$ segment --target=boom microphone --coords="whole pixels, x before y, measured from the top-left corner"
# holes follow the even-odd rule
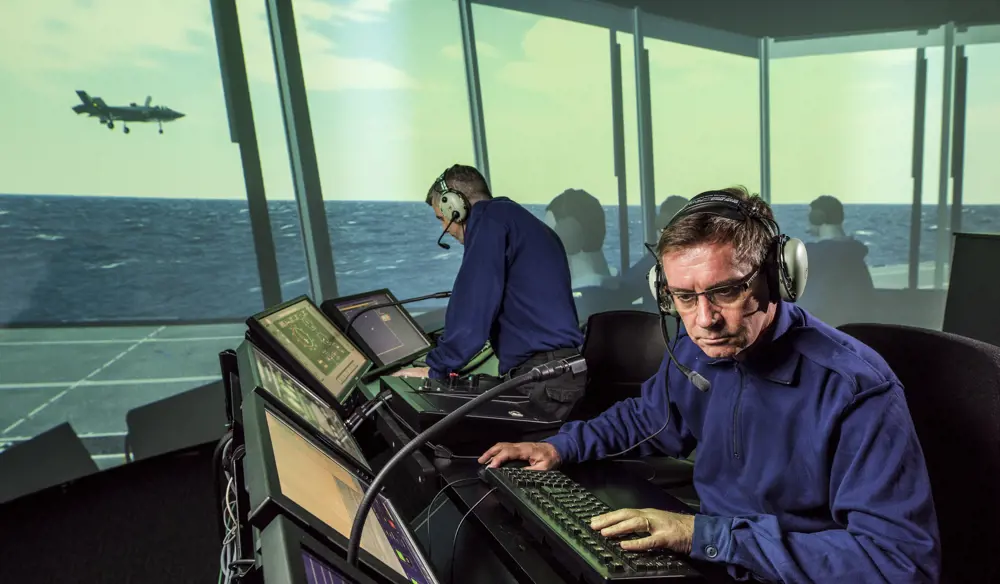
[[[452,295],[450,291],[444,291],[427,295],[389,302],[378,303],[365,307],[357,312],[349,319],[347,324],[344,329],[344,333],[349,333],[356,319],[366,312],[380,308],[402,305],[415,302],[432,299],[439,299],[448,298]]]
[[[470,412],[484,403],[525,384],[552,379],[569,372],[575,377],[586,373],[587,367],[586,362],[581,355],[572,358],[553,361],[536,366],[526,373],[498,385],[467,402],[419,434],[404,446],[388,461],[369,486],[356,512],[350,534],[347,550],[347,561],[352,565],[357,565],[360,543],[365,521],[378,493],[390,472],[404,460],[423,445],[454,425]]]
[[[445,243],[442,241],[444,236],[447,234],[448,230],[455,220],[452,218],[442,232],[437,242],[437,245],[446,250],[450,250],[450,244]]]
[[[711,388],[711,384],[704,376],[679,362],[673,355],[666,325],[666,319],[662,314],[660,319],[661,331],[664,337],[667,353],[670,359],[676,367],[696,388],[702,392],[706,392]]]

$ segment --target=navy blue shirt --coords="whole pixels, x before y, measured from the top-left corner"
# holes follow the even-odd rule
[[[425,360],[430,370],[430,377],[440,379],[460,370],[489,340],[499,361],[499,372],[503,374],[540,352],[580,347],[583,341],[573,297],[567,257],[558,235],[530,212],[504,196],[473,204],[466,225],[464,253],[446,312],[444,334]]]
[[[825,324],[797,306],[781,302],[768,345],[755,349],[742,361],[709,358],[685,335],[679,338],[674,356],[712,382],[708,392],[699,392],[665,357],[657,374],[643,385],[641,397],[624,400],[591,421],[566,423],[557,435],[548,439],[565,463],[602,458],[622,451],[655,434],[633,452],[687,456],[698,445],[693,481],[702,504],[695,519],[692,558],[726,564],[731,575],[741,578],[756,576],[772,582],[937,582],[941,564],[939,535],[926,465],[899,381],[879,354],[857,340]],[[669,384],[669,419],[665,384]]]

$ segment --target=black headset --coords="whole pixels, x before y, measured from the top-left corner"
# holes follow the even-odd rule
[[[467,220],[471,207],[469,200],[465,194],[448,186],[445,177],[455,166],[446,170],[436,179],[437,187],[440,196],[439,201],[439,208],[443,217],[448,219],[450,223],[463,224]]]
[[[776,222],[754,210],[747,202],[724,191],[707,191],[694,197],[672,217],[665,229],[669,228],[681,218],[698,213],[704,213],[736,220],[756,220],[768,230],[771,241],[763,267],[772,291],[777,289],[782,299],[794,303],[804,292],[808,274],[808,259],[805,245],[801,240],[782,234]],[[661,258],[657,257],[655,265],[648,274],[649,285],[661,313],[675,317],[679,317],[670,294],[665,293],[667,284],[661,263]]]

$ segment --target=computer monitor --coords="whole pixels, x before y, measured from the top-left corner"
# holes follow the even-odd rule
[[[348,456],[361,468],[370,473],[370,466],[362,451],[339,415],[279,364],[264,353],[249,340],[245,340],[237,350],[243,396],[258,392],[294,422],[328,446]]]
[[[264,584],[377,584],[375,580],[361,572],[358,568],[349,565],[344,557],[336,553],[326,544],[313,537],[286,517],[278,515],[266,527],[258,532],[258,545]]]
[[[247,323],[254,338],[272,352],[294,373],[326,401],[332,405],[339,406],[346,404],[357,383],[371,365],[371,361],[330,321],[308,297],[301,296],[248,318]],[[340,408],[340,414],[344,416],[348,414],[345,408]]]
[[[244,402],[246,456],[244,462],[247,489],[249,497],[250,523],[258,529],[264,529],[277,515],[284,515],[315,534],[334,548],[345,553],[354,516],[368,486],[343,458],[323,447],[298,430],[259,395]],[[438,584],[436,579],[413,536],[408,530],[402,518],[384,495],[378,495],[362,534],[359,562],[367,573],[376,579],[397,584]]]
[[[350,330],[345,331],[380,369],[410,362],[429,351],[433,344],[411,315],[403,306],[387,306],[379,308],[370,308],[376,305],[399,302],[387,288],[330,300],[323,303],[323,309],[344,329],[357,314]]]
[[[994,294],[1000,285],[1000,271],[992,268],[1000,255],[1000,234],[956,233],[954,237],[954,247],[952,256],[950,277],[943,322],[943,331],[960,335],[995,345],[1000,346],[1000,310],[995,310]]]

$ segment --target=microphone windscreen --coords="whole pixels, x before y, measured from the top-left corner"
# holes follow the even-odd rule
[[[699,373],[692,370],[689,378],[693,385],[699,390],[703,392],[707,392],[711,386],[710,382],[703,376]]]

